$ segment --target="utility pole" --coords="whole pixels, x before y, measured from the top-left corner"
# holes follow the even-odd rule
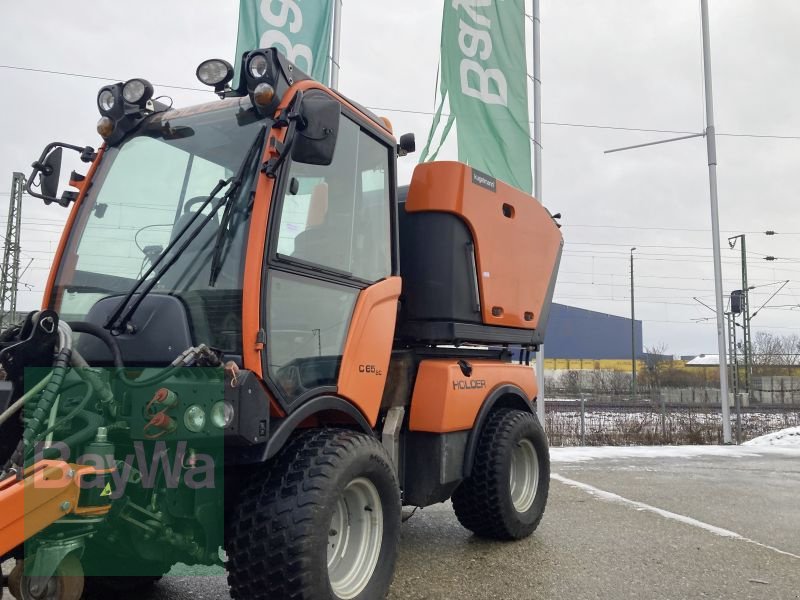
[[[746,243],[746,237],[744,233],[739,235],[728,238],[728,242],[731,249],[735,248],[736,244],[736,240],[741,239],[742,283],[742,302],[743,324],[743,332],[742,351],[744,367],[740,390],[749,395],[751,391],[752,363],[751,336],[750,322],[751,320],[749,298],[749,290],[747,274]]]
[[[634,287],[634,263],[633,252],[637,249],[633,246],[630,250],[630,273],[631,295],[631,356],[632,378],[631,392],[633,400],[637,392],[637,386],[636,379],[637,375],[636,354],[635,331],[635,310]]]
[[[701,6],[703,63],[705,98],[706,128],[703,133],[696,133],[668,139],[607,150],[606,154],[653,146],[660,144],[700,137],[706,137],[708,162],[714,273],[716,308],[717,340],[719,359],[719,375],[721,408],[723,431],[723,441],[726,445],[732,443],[728,394],[727,352],[725,333],[725,323],[721,261],[717,176],[716,171],[717,164],[715,128],[714,122],[709,23],[708,0],[700,0]]]
[[[25,178],[22,173],[14,172],[12,178],[12,183],[7,220],[2,266],[0,268],[0,332],[15,322],[17,299],[17,291],[19,283],[20,251],[20,239],[22,198],[25,185]]]
[[[541,131],[542,127],[541,106],[541,72],[540,49],[540,0],[533,0],[532,12],[533,38],[533,67],[534,141],[534,197],[542,204],[542,148],[541,142],[542,138]],[[537,416],[543,428],[545,423],[544,346],[542,343],[536,353],[536,373],[538,390],[537,405]]]

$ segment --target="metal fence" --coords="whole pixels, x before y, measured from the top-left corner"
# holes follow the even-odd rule
[[[721,410],[719,406],[696,406],[647,401],[621,402],[601,402],[594,400],[547,400],[545,424],[551,446],[602,445],[648,445],[719,444],[723,442]],[[731,425],[734,438],[744,441],[788,427],[800,426],[800,405],[775,405],[742,408],[737,425],[737,415],[732,410]]]

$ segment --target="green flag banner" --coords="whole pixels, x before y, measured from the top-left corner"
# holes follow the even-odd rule
[[[427,144],[422,154],[421,162],[435,159],[453,125],[457,123],[458,154],[459,160],[529,193],[532,189],[530,130],[528,118],[528,91],[526,61],[524,0],[445,0],[441,44],[441,75],[440,90],[441,100],[434,117]],[[450,114],[443,126],[436,149],[432,149],[434,139],[441,125],[443,106],[449,100]]]
[[[333,0],[240,0],[239,24],[236,55],[237,65],[245,52],[259,48],[276,47],[302,70],[321,82],[329,85],[330,73],[330,55],[332,28]]]

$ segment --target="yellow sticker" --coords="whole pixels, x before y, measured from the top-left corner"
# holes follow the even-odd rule
[[[103,497],[111,496],[112,494],[112,490],[111,483],[108,483],[105,487],[100,496]]]

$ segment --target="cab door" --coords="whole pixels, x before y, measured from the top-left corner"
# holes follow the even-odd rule
[[[394,191],[394,147],[389,141],[342,112],[332,164],[324,166],[292,162],[284,167],[278,200],[270,219],[267,281],[263,316],[266,335],[263,371],[275,397],[287,413],[309,397],[337,392],[343,356],[355,308],[363,291],[396,273],[396,252],[393,233],[396,216],[396,201]]]

